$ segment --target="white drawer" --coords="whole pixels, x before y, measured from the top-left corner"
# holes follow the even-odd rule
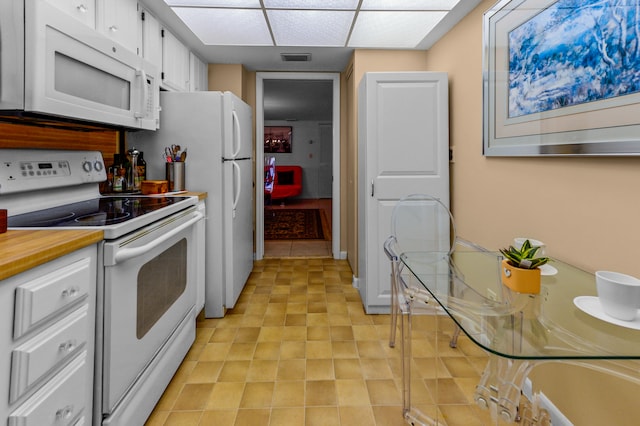
[[[87,297],[90,286],[96,278],[91,276],[91,258],[83,258],[71,264],[21,285],[16,288],[16,296],[14,326],[14,340],[26,333],[45,320],[71,306],[75,303]]]
[[[83,414],[85,410],[84,403],[86,399],[86,393],[92,391],[87,386],[86,374],[89,374],[86,362],[87,351],[83,352],[37,392],[23,404],[10,414],[8,420],[8,426],[65,426],[74,424]]]
[[[10,396],[10,404],[15,401],[26,392],[29,388],[57,366],[85,347],[88,334],[87,326],[88,322],[88,305],[84,305],[52,326],[13,350],[12,354]]]

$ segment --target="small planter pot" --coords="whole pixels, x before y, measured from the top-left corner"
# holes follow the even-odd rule
[[[531,269],[524,269],[515,267],[509,264],[506,259],[502,260],[501,269],[501,279],[503,284],[512,290],[520,293],[539,294],[541,286],[541,272],[539,268]]]

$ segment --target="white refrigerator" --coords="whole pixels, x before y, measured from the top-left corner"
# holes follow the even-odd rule
[[[147,180],[165,180],[164,148],[176,144],[188,152],[185,162],[185,189],[192,191],[207,192],[206,206],[205,257],[205,316],[209,318],[223,317],[225,309],[233,308],[253,268],[253,215],[252,108],[231,92],[204,91],[200,92],[160,92],[160,128],[155,131],[143,131],[128,133],[127,145],[144,152],[144,158],[147,164]]]

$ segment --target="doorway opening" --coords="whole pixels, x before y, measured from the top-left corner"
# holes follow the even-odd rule
[[[314,255],[314,243],[319,250],[324,243],[324,255],[339,258],[340,253],[339,192],[340,151],[339,146],[340,123],[339,102],[340,96],[339,73],[298,73],[258,72],[256,79],[256,261],[265,257],[265,213],[275,215],[275,210],[307,209],[318,209],[323,218],[324,240],[305,241],[268,241],[267,245],[270,249],[276,246],[278,257]],[[300,181],[302,188],[297,195],[271,199],[270,191],[265,189],[265,177],[268,189],[270,184],[266,167],[268,163],[283,166],[296,166],[302,169]],[[307,247],[296,252],[296,247]],[[274,128],[273,136],[268,132]]]

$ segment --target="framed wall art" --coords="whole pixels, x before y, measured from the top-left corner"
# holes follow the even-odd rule
[[[292,153],[292,126],[264,126],[264,153]]]
[[[640,155],[640,13],[640,0],[502,0],[485,13],[483,25],[483,140],[484,156]]]

